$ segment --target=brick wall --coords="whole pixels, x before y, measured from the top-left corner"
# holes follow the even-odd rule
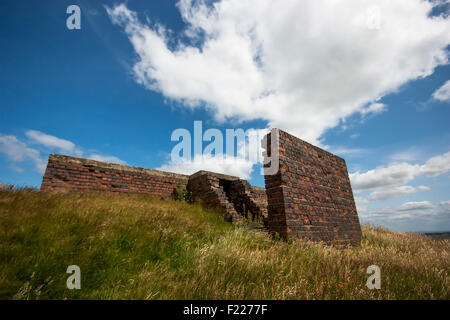
[[[49,158],[46,171],[44,175],[41,187],[41,191],[58,191],[62,192],[75,191],[90,191],[116,193],[128,193],[147,194],[154,197],[162,197],[167,198],[171,196],[175,188],[179,185],[187,185],[188,180],[188,176],[172,173],[129,166],[109,163],[60,155],[52,154]]]
[[[253,187],[245,180],[240,179],[237,177],[206,171],[200,171],[190,176],[187,188],[192,194],[196,201],[200,200],[205,204],[211,207],[218,207],[223,209],[225,217],[228,221],[234,221],[239,220],[245,217],[259,218],[263,219],[267,217],[267,201],[265,195],[265,189],[261,188]]]
[[[195,202],[200,200],[207,206],[220,208],[222,209],[226,220],[232,222],[241,218],[237,211],[235,209],[233,204],[227,196],[223,184],[222,186],[220,180],[231,181],[239,178],[206,171],[200,171],[190,176],[187,186],[187,188],[192,194]]]
[[[266,189],[261,187],[251,186],[253,193],[253,200],[260,205],[265,216],[267,216],[267,200]]]
[[[167,198],[171,196],[175,188],[180,185],[186,186],[193,194],[196,200],[202,200],[205,205],[223,208],[226,219],[230,221],[238,220],[250,212],[253,216],[263,216],[265,224],[272,233],[277,232],[283,237],[298,237],[318,241],[323,241],[328,244],[355,245],[360,242],[361,231],[346,166],[343,159],[279,130],[279,156],[280,168],[276,175],[265,175],[266,188],[253,187],[247,181],[231,176],[205,171],[201,171],[189,176],[160,171],[53,154],[50,156],[40,191],[94,191],[112,193],[136,193]],[[270,134],[266,137],[269,141],[267,152],[270,157]]]
[[[252,218],[252,220],[258,220],[260,219],[266,223],[267,215],[267,202],[265,197],[262,197],[262,194],[255,191],[255,187],[252,187],[246,180],[238,179],[231,182],[227,191],[227,195],[230,200],[233,204],[237,212],[243,216],[247,218]]]
[[[206,206],[223,208],[225,218],[229,221],[239,220],[250,212],[253,216],[267,216],[267,202],[264,189],[251,186],[247,181],[232,176],[205,171],[200,171],[190,176],[161,171],[116,164],[60,155],[52,154],[49,158],[40,191],[49,192],[68,192],[79,191],[113,193],[128,193],[145,194],[155,197],[170,198],[177,186],[186,186],[188,190],[192,192],[195,201],[201,200]]]
[[[349,245],[358,245],[361,238],[361,230],[345,161],[341,158],[301,140],[278,129],[279,135],[279,171],[274,175],[266,175],[265,179],[268,202],[268,227],[271,232],[277,232],[283,237],[295,237],[304,238],[315,241],[322,241],[328,244]],[[268,143],[267,156],[271,155],[270,145],[271,133],[267,137]]]

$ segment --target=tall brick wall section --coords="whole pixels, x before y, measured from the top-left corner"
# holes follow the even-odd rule
[[[62,192],[75,191],[89,191],[115,193],[127,193],[146,194],[155,197],[160,197],[167,198],[171,196],[175,188],[180,185],[186,186],[188,181],[188,176],[172,173],[129,166],[109,163],[60,155],[52,154],[49,158],[46,171],[44,175],[41,187],[41,191],[58,191]]]
[[[345,160],[299,139],[279,129],[279,170],[275,175],[265,175],[266,190],[268,201],[268,227],[271,232],[277,232],[283,237],[296,237],[333,244],[346,246],[360,244],[361,230],[346,165]],[[267,155],[271,156],[270,144],[271,134],[267,136]]]

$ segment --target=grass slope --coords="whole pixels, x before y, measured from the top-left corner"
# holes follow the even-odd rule
[[[450,240],[436,240],[420,235],[393,233],[377,228],[363,227],[363,238],[361,247],[343,250],[312,243],[275,241],[264,232],[252,230],[245,225],[231,225],[223,221],[219,213],[202,207],[173,201],[160,201],[141,196],[122,196],[112,197],[89,194],[51,195],[27,191],[0,191],[0,299],[271,299],[449,299]],[[370,290],[365,286],[368,276],[365,269],[373,263],[381,267],[381,290]],[[74,264],[81,268],[81,290],[66,289],[67,267]]]

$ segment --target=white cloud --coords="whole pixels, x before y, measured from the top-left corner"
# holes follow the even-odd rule
[[[355,196],[354,198],[356,207],[359,214],[361,210],[363,212],[367,210],[368,199],[363,197]]]
[[[219,155],[215,156],[209,155],[195,155],[192,160],[182,160],[179,162],[170,162],[161,166],[157,170],[167,171],[189,175],[201,170],[209,171],[226,174],[239,177],[243,179],[249,179],[253,168],[254,163],[242,157],[230,157]]]
[[[92,154],[87,158],[90,159],[105,162],[107,162],[119,164],[126,164],[126,162],[122,160],[115,156],[111,156],[98,154]]]
[[[358,208],[358,213],[361,219],[362,223],[366,223],[374,225],[382,225],[398,231],[426,231],[430,232],[437,231],[446,231],[450,230],[450,200],[447,200],[434,204],[428,201],[410,202],[403,203],[402,205],[396,206],[385,207],[372,210],[368,210],[365,208]]]
[[[46,164],[46,160],[42,159],[38,150],[28,147],[25,143],[19,140],[16,136],[10,135],[4,135],[0,134],[0,152],[6,155],[10,161],[15,163],[22,162],[27,160],[31,160],[34,164],[37,171],[41,173],[45,171]],[[13,166],[12,169],[17,172],[18,171],[16,166]]]
[[[363,173],[357,172],[349,174],[353,190],[357,192],[364,190],[387,186],[402,185],[414,179],[414,178],[420,170],[420,165],[413,165],[406,163],[397,163],[386,167],[378,167]]]
[[[450,80],[448,80],[448,81],[444,83],[444,85],[434,92],[432,96],[433,98],[434,99],[443,102],[450,102]]]
[[[25,142],[20,140],[15,135],[6,135],[0,134],[0,152],[6,155],[9,160],[14,163],[9,166],[10,169],[19,173],[23,173],[24,169],[15,164],[28,160],[33,162],[37,171],[40,173],[44,173],[46,168],[48,153],[55,149],[69,155],[82,156],[83,152],[81,147],[76,146],[73,142],[40,132],[33,130],[29,130],[25,133],[32,144],[36,144],[45,147],[40,151],[31,147]],[[126,162],[114,156],[103,155],[94,153],[88,157],[91,159],[121,164],[126,164]],[[45,156],[41,156],[41,151],[45,154]]]
[[[429,1],[433,2],[437,5],[442,5],[450,3],[450,0],[431,0]]]
[[[401,205],[397,206],[393,206],[381,208],[369,211],[365,211],[361,212],[361,216],[365,218],[378,219],[394,220],[403,219],[409,219],[416,218],[420,216],[431,216],[436,215],[435,205],[428,201],[421,201],[419,202],[407,202]]]
[[[325,149],[332,153],[333,153],[340,156],[361,156],[367,152],[367,150],[360,148],[353,148],[334,146],[336,147],[326,146],[325,145]]]
[[[165,97],[179,101],[187,107],[204,106],[214,113],[216,120],[236,119],[242,121],[257,119],[267,120],[270,126],[286,130],[315,144],[327,129],[337,126],[341,120],[357,112],[382,112],[385,107],[375,102],[385,95],[396,90],[409,81],[429,76],[438,65],[447,64],[448,58],[445,48],[450,42],[450,20],[443,17],[429,17],[433,4],[427,1],[415,0],[376,0],[368,2],[359,0],[294,1],[240,0],[219,1],[209,6],[203,1],[195,2],[183,0],[177,4],[186,26],[188,41],[184,43],[161,25],[147,25],[139,21],[136,14],[123,5],[106,9],[112,22],[123,27],[139,59],[132,69],[137,81],[149,89],[161,92]],[[373,28],[370,8],[376,6],[380,14],[377,28]],[[191,43],[202,44],[197,47]]]
[[[424,210],[428,210],[434,208],[434,205],[432,204],[428,201],[421,201],[419,202],[408,202],[401,205],[397,207],[397,210],[400,211],[411,211]]]
[[[71,155],[80,156],[82,155],[82,151],[78,148],[76,146],[73,142],[53,136],[39,131],[33,130],[26,131],[26,136],[34,143],[39,144],[51,149],[58,149],[59,151],[64,152]]]
[[[361,110],[360,111],[361,115],[364,117],[376,115],[384,112],[387,111],[387,107],[385,104],[381,103],[372,103],[367,107]]]
[[[400,186],[412,181],[417,175],[424,175],[430,177],[434,177],[450,171],[450,152],[433,157],[427,160],[425,164],[421,165],[417,164],[410,164],[405,162],[399,163],[395,163],[385,167],[378,167],[363,173],[358,171],[350,174],[350,178],[353,189],[357,192],[383,187]]]
[[[450,152],[445,153],[445,154],[433,157],[426,161],[426,163],[420,167],[420,172],[427,176],[432,177],[434,177],[450,171]]]
[[[430,190],[430,188],[426,186],[420,186],[416,187],[405,185],[403,186],[397,186],[388,188],[384,188],[373,192],[368,196],[368,200],[371,201],[385,200],[391,198],[403,196],[412,194],[417,192],[422,191]]]

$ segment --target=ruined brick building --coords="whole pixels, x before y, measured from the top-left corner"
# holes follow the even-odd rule
[[[280,130],[273,131],[264,138],[270,141],[273,132],[277,133],[278,147],[274,152],[267,143],[266,156],[272,156],[276,150],[279,161],[279,169],[275,174],[265,175],[266,189],[252,186],[245,180],[232,176],[205,171],[200,171],[190,176],[179,174],[53,154],[49,158],[40,191],[53,191],[60,192],[81,191],[115,193],[131,193],[144,194],[160,198],[170,198],[177,187],[184,186],[192,193],[194,200],[201,200],[205,205],[221,208],[227,221],[232,221],[246,217],[261,218],[270,233],[277,233],[283,237],[301,238],[339,245],[358,245],[361,238],[361,231],[345,161],[341,158],[301,140]]]

